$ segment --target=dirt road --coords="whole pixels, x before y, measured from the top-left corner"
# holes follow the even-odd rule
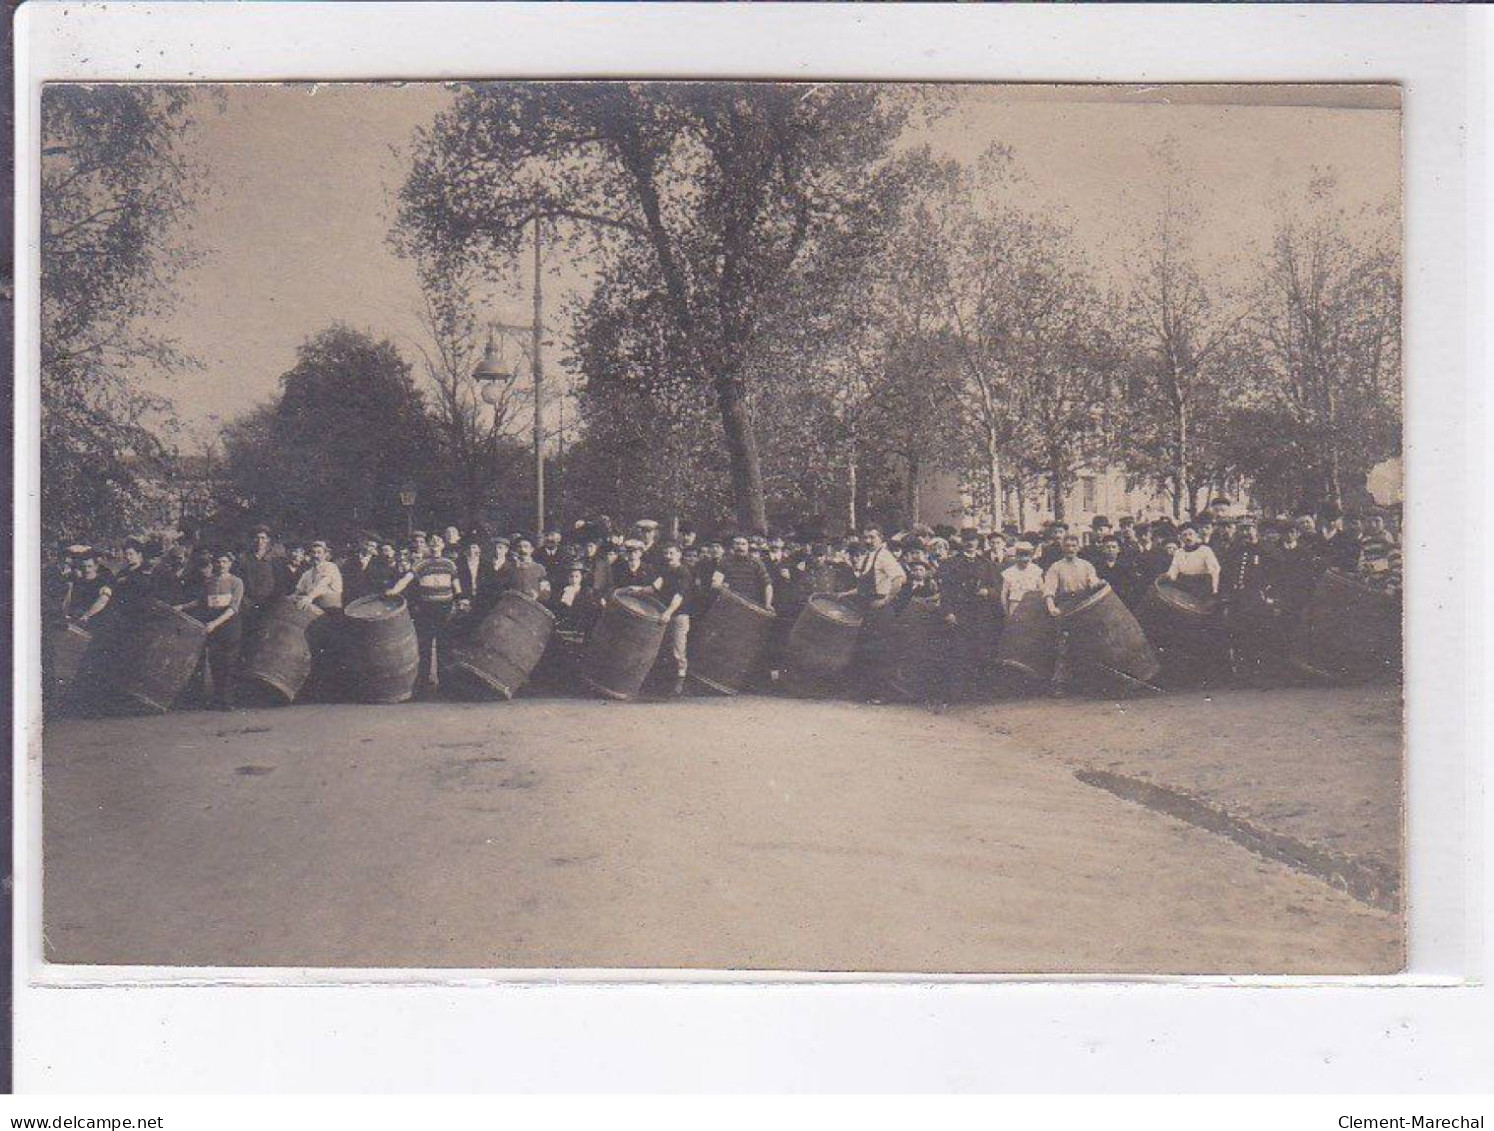
[[[45,916],[48,957],[57,962],[334,966],[615,967],[972,972],[1390,972],[1402,966],[1401,917],[1229,838],[1080,780],[1073,765],[1051,754],[1051,726],[1067,705],[1027,703],[998,734],[994,715],[747,697],[631,705],[540,699],[490,705],[331,706],[58,723],[47,729],[45,769]],[[1156,699],[1130,705],[1134,712],[1173,710]]]
[[[1056,710],[1050,701],[1032,700],[954,708],[955,716],[1035,753],[1088,772],[1085,779],[1286,858],[1372,903],[1394,909],[1403,905],[1403,705],[1399,686],[1375,685],[1362,687],[1175,693],[1144,700],[1111,701],[1072,699]]]

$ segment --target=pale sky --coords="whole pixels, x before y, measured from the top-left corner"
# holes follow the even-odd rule
[[[411,134],[453,96],[438,84],[309,85],[226,86],[223,110],[205,108],[189,148],[208,168],[211,189],[197,212],[190,238],[205,258],[182,279],[180,306],[166,329],[205,364],[204,370],[159,381],[152,387],[173,399],[185,424],[199,432],[271,398],[303,339],[337,320],[393,338],[410,361],[416,362],[418,291],[411,268],[385,242]],[[1238,269],[1248,266],[1247,249],[1267,244],[1282,201],[1298,194],[1316,171],[1334,168],[1350,204],[1373,204],[1399,195],[1400,117],[1398,109],[1232,104],[1221,88],[1153,88],[1146,102],[1104,87],[958,87],[955,109],[925,136],[937,151],[972,161],[997,141],[1011,147],[1031,199],[1061,207],[1102,268],[1120,265],[1127,240],[1152,208],[1150,148],[1170,137],[1202,186],[1199,248]],[[526,290],[494,300],[490,316],[509,323],[528,320]],[[559,264],[547,291],[558,297],[580,284],[578,274]],[[1295,99],[1288,88],[1267,88],[1278,101],[1323,101],[1322,88],[1307,88]],[[551,350],[552,373],[560,350]]]

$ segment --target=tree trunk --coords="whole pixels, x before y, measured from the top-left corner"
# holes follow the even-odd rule
[[[907,476],[905,502],[905,507],[908,525],[916,524],[921,520],[919,483],[920,463],[915,457],[909,456],[907,463]]]
[[[1188,415],[1186,406],[1182,406],[1177,409],[1176,420],[1176,460],[1175,473],[1176,489],[1174,497],[1174,519],[1181,518],[1180,509],[1184,500],[1188,500],[1191,510],[1192,494],[1189,479],[1188,452]]]
[[[995,429],[988,427],[986,439],[987,443],[987,467],[988,485],[993,527],[999,530],[1002,522],[1004,497],[998,441]]]
[[[1018,519],[1019,533],[1025,533],[1028,528],[1027,517],[1027,508],[1025,488],[1023,481],[1019,478],[1016,483],[1016,492],[1018,507]]]
[[[734,377],[724,376],[716,380],[717,395],[729,458],[735,511],[739,528],[746,533],[767,534],[765,503],[757,443],[748,408],[739,382]]]
[[[1057,522],[1066,520],[1066,511],[1064,493],[1063,474],[1061,470],[1055,468],[1050,471],[1050,484],[1052,500],[1053,519]]]
[[[855,533],[858,529],[858,502],[857,498],[858,484],[857,463],[854,445],[849,448],[848,463],[848,496],[847,505],[848,533]]]
[[[1331,383],[1325,381],[1326,427],[1325,431],[1326,477],[1325,487],[1327,499],[1333,506],[1341,510],[1343,504],[1340,453],[1335,427],[1336,403]]]

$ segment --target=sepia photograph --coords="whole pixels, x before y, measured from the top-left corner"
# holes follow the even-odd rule
[[[1402,623],[1402,91],[1396,85],[1084,85],[704,80],[342,83],[47,83],[39,117],[42,922],[44,960],[62,966],[722,971],[954,975],[1370,975],[1406,969]]]

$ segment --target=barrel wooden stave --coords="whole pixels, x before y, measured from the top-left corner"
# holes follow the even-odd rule
[[[418,673],[418,646],[413,621],[402,598],[376,594],[354,601],[346,607],[339,624],[341,638],[335,648],[352,697],[365,703],[398,703],[412,698]]]
[[[46,646],[43,651],[44,665],[44,695],[49,701],[61,704],[69,694],[75,680],[84,668],[85,658],[94,644],[94,634],[76,624],[68,623],[49,626],[46,630]]]
[[[245,643],[245,658],[238,674],[240,682],[267,690],[282,703],[294,702],[311,675],[313,664],[312,632],[325,613],[314,605],[302,609],[292,597],[281,597],[269,605],[258,628]]]
[[[162,601],[153,599],[144,603],[134,616],[116,626],[116,636],[109,660],[109,681],[113,690],[128,706],[154,713],[166,713],[185,690],[202,656],[208,633],[202,623]]]
[[[1036,683],[1046,683],[1052,680],[1057,662],[1058,634],[1055,620],[1048,611],[1043,595],[1038,592],[1027,592],[1006,618],[995,648],[994,663],[998,671]]]
[[[1107,684],[1119,680],[1138,689],[1149,686],[1161,670],[1160,662],[1139,623],[1109,584],[1063,612],[1059,624],[1068,634],[1068,660],[1080,677],[1100,675]]]
[[[618,700],[630,700],[637,696],[656,659],[666,631],[662,605],[651,597],[614,592],[583,651],[581,678],[589,687],[607,697]]]
[[[940,669],[947,655],[942,629],[942,614],[937,599],[913,598],[891,619],[876,661],[882,678],[880,683],[894,697],[915,702],[924,701],[936,697],[940,686]]]
[[[1398,678],[1402,667],[1401,603],[1395,596],[1369,586],[1340,571],[1328,569],[1319,580],[1306,605],[1289,643],[1289,658],[1294,666],[1316,678],[1338,683],[1355,683]]]
[[[1178,653],[1185,658],[1211,655],[1223,648],[1222,626],[1217,615],[1218,603],[1216,598],[1198,596],[1159,577],[1149,589],[1144,613],[1145,629],[1149,637],[1163,653]]]
[[[707,615],[691,627],[691,655],[688,675],[712,689],[730,695],[738,694],[757,670],[772,641],[776,620],[772,611],[728,590],[722,590]]]
[[[864,624],[864,614],[849,602],[828,594],[815,594],[810,596],[789,633],[785,659],[785,668],[794,687],[807,692],[827,692],[845,678],[857,654],[858,639]]]
[[[473,689],[509,700],[527,682],[544,655],[554,629],[554,615],[536,600],[516,590],[503,593],[491,610],[474,624],[452,648],[451,672]]]

